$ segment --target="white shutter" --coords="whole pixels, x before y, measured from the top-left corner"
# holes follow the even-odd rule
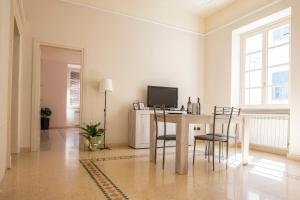
[[[79,108],[80,106],[80,72],[72,71],[70,73],[70,90],[69,101],[69,105],[74,108]]]

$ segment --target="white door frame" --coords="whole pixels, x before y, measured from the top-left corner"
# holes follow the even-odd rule
[[[31,146],[30,144],[31,151],[39,151],[40,145],[40,80],[41,58],[41,46],[47,46],[67,49],[81,51],[82,53],[82,61],[80,75],[81,80],[80,85],[81,85],[80,90],[81,88],[80,95],[80,125],[81,127],[84,120],[84,116],[85,107],[84,109],[85,79],[85,62],[86,52],[84,48],[80,48],[67,45],[60,44],[53,42],[47,42],[35,39],[34,38],[33,54],[33,58],[32,81],[32,99],[31,122]]]
[[[18,140],[16,149],[20,152],[21,146],[20,141],[21,137],[20,133],[21,121],[20,119],[21,117],[20,113],[21,109],[21,85],[22,63],[22,56],[23,34],[23,29],[25,21],[24,9],[22,1],[12,0],[14,1],[10,1],[11,14],[10,19],[10,30],[9,53],[9,69],[8,80],[7,113],[7,150],[6,167],[11,169],[11,141]],[[18,123],[17,138],[12,138],[11,133],[11,117],[12,115],[11,110],[12,88],[12,84],[13,62],[13,55],[14,29],[14,25],[15,21],[18,28],[20,36],[19,40],[19,64],[18,62],[19,70],[19,78],[18,76],[19,81],[18,88],[19,86],[18,97],[18,103],[17,103],[19,108],[18,112],[18,119],[19,117]]]

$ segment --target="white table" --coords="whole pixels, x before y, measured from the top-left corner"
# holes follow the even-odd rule
[[[188,170],[188,142],[189,124],[213,124],[213,115],[199,115],[177,114],[166,114],[166,122],[176,123],[176,174],[187,174]],[[246,165],[248,164],[249,144],[249,134],[248,127],[243,116],[239,116],[232,119],[232,123],[238,123],[240,128],[241,148],[242,160],[242,164]],[[154,115],[151,113],[150,128],[150,162],[154,162],[155,156],[155,143],[156,139]],[[157,114],[158,121],[163,121],[163,114]]]

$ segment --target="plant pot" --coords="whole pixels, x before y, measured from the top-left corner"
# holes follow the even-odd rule
[[[88,144],[89,150],[93,151],[96,150],[101,143],[102,142],[101,138],[103,137],[100,136],[95,136],[97,137],[93,137],[88,140],[89,142],[89,146]]]
[[[45,117],[41,117],[41,130],[48,130],[49,129],[50,119],[50,118]]]

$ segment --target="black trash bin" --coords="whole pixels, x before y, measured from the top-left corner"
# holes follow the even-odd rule
[[[41,108],[41,112],[40,110],[41,116],[41,130],[47,130],[49,129],[50,121],[50,117],[52,113],[52,112],[50,108]]]

